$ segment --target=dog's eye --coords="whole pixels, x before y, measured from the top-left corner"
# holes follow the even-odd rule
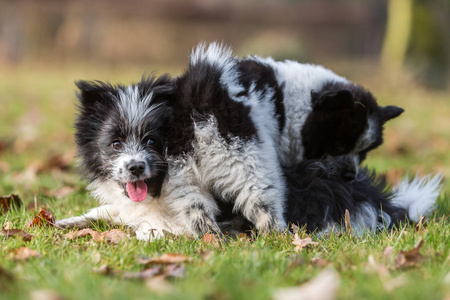
[[[114,140],[111,144],[112,147],[116,150],[120,150],[123,146],[121,142],[117,140],[115,142]]]
[[[146,142],[147,146],[151,146],[155,144],[155,140],[151,138],[148,138]]]

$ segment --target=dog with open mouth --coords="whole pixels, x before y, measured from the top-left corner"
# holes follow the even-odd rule
[[[285,187],[276,152],[277,123],[270,90],[265,94],[255,91],[248,91],[239,83],[237,75],[237,61],[229,48],[216,44],[201,45],[192,52],[189,66],[184,74],[174,79],[163,76],[159,78],[145,78],[137,84],[128,86],[115,86],[99,82],[78,82],[80,104],[75,137],[82,166],[88,179],[92,195],[99,200],[101,205],[82,216],[57,221],[58,226],[86,226],[92,221],[100,218],[116,223],[121,223],[134,227],[140,240],[162,235],[164,230],[198,236],[208,232],[221,232],[215,217],[221,213],[217,201],[233,203],[233,210],[244,216],[259,232],[282,231],[287,227],[284,218]]]

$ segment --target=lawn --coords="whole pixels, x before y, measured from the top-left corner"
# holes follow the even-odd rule
[[[263,236],[244,235],[224,241],[218,238],[193,239],[172,236],[153,242],[138,242],[127,228],[116,228],[127,234],[116,241],[101,241],[91,235],[72,239],[64,230],[49,226],[26,226],[43,207],[59,219],[83,213],[96,204],[85,192],[85,182],[79,177],[75,159],[72,124],[75,112],[74,79],[98,79],[124,83],[139,80],[142,68],[97,68],[93,66],[75,66],[59,69],[40,66],[31,66],[0,70],[0,195],[18,194],[24,204],[0,216],[0,226],[24,230],[33,235],[30,241],[19,236],[1,237],[0,278],[0,299],[256,299],[272,299],[282,288],[299,287],[298,296],[305,292],[305,285],[310,285],[318,299],[325,299],[324,293],[336,290],[338,299],[450,299],[450,200],[450,186],[445,181],[435,214],[420,226],[406,225],[395,231],[357,237],[347,234],[334,234],[321,239],[311,234],[313,244],[300,249],[293,244],[294,236],[286,233]],[[386,174],[389,181],[395,183],[406,174],[423,174],[441,172],[448,178],[450,174],[450,109],[447,92],[425,90],[410,80],[382,81],[377,74],[345,74],[373,91],[382,105],[394,104],[405,108],[404,115],[386,125],[384,145],[370,154],[366,164]],[[100,232],[113,230],[107,224],[97,223],[93,229]],[[167,253],[177,255],[160,264]],[[297,239],[308,238],[300,228]],[[22,246],[34,251],[22,252]],[[178,72],[179,68],[173,67],[169,71]],[[419,246],[416,251],[405,252]]]

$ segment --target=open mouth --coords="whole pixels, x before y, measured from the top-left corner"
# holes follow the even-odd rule
[[[143,201],[147,197],[148,187],[148,186],[145,180],[138,180],[138,181],[122,183],[122,187],[124,188],[125,195],[133,201],[135,202],[139,202]]]

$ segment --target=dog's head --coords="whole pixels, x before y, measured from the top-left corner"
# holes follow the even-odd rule
[[[360,162],[364,160],[368,152],[382,144],[383,140],[383,125],[388,121],[400,115],[404,110],[395,106],[380,107],[374,97],[360,86],[349,83],[327,83],[320,91],[315,91],[311,93],[312,112],[308,117],[302,130],[302,141],[304,148],[304,159],[318,159],[329,156],[337,157],[348,166],[346,176],[349,180],[355,178]]]
[[[164,136],[165,122],[171,114],[171,109],[166,105],[166,101],[174,92],[174,88],[168,75],[157,78],[143,78],[141,82],[130,86],[114,86],[100,82],[77,81],[76,85],[81,90],[78,94],[79,102],[79,112],[75,125],[76,132],[75,137],[82,166],[89,180],[113,181],[123,188],[125,195],[135,202],[143,201],[148,195],[155,197],[160,195],[163,182],[167,172],[167,163],[164,158],[165,145]]]

